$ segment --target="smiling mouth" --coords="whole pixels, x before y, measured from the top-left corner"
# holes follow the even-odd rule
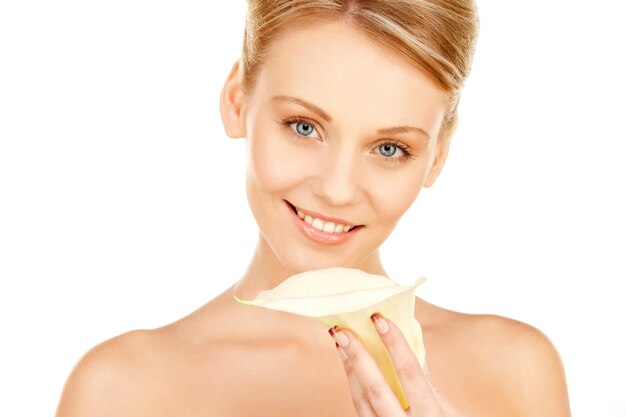
[[[317,228],[321,231],[328,233],[334,233],[349,232],[366,227],[363,225],[355,225],[347,222],[341,221],[326,220],[325,218],[312,215],[296,207],[288,201],[284,200],[287,205],[291,208],[292,212],[304,222]],[[334,227],[334,230],[325,230],[323,229],[329,224],[331,229]]]

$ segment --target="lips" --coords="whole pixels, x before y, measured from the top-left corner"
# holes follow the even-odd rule
[[[332,222],[326,224],[323,219],[317,218],[310,223],[300,217],[297,213],[293,205],[286,201],[285,202],[286,208],[292,212],[291,216],[293,220],[295,227],[308,239],[319,244],[326,245],[339,245],[352,239],[359,231],[365,227],[364,225],[354,226],[346,232],[341,231],[337,233],[324,231],[319,229],[319,222],[324,222],[324,227],[328,224],[332,224]],[[305,218],[311,221],[311,216],[306,214]],[[316,227],[312,225],[316,223]]]
[[[297,210],[299,210],[303,213],[308,215],[314,218],[317,218],[326,222],[332,222],[336,224],[342,224],[350,226],[361,227],[365,227],[362,225],[358,225],[339,218],[333,218],[327,217],[317,213],[300,208],[297,208],[287,200],[284,200],[291,208],[293,212],[297,214]]]

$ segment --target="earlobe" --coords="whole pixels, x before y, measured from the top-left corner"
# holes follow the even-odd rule
[[[223,87],[220,99],[220,111],[222,120],[226,134],[231,138],[240,138],[245,137],[245,119],[243,111],[244,95],[239,79],[239,59],[233,66]]]

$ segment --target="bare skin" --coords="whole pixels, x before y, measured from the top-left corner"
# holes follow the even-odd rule
[[[247,196],[259,228],[258,246],[244,276],[228,290],[185,318],[158,329],[128,332],[98,345],[82,358],[66,383],[56,417],[99,416],[286,416],[323,417],[370,416],[353,395],[356,386],[376,377],[376,369],[363,370],[356,379],[349,370],[358,366],[341,360],[327,329],[314,319],[235,303],[233,293],[242,299],[253,299],[262,289],[270,289],[296,272],[335,266],[355,267],[373,274],[385,275],[378,249],[423,188],[433,184],[443,166],[449,149],[436,140],[446,107],[444,94],[421,71],[347,25],[338,23],[291,29],[274,43],[255,91],[246,96],[238,83],[236,64],[224,85],[220,107],[226,133],[230,138],[246,138],[248,150]],[[570,416],[563,368],[556,350],[542,333],[529,325],[497,316],[464,314],[442,309],[416,297],[414,316],[422,325],[429,379],[442,397],[465,416]],[[283,200],[304,208],[365,226],[349,241],[335,247],[314,242],[293,226],[293,214]],[[322,109],[333,119],[291,102],[272,100],[277,95],[304,98]],[[377,134],[379,128],[409,124],[422,128],[422,133]],[[389,138],[405,144],[414,158],[399,158],[403,153],[388,143]],[[392,156],[380,153],[383,144],[395,151]],[[292,120],[293,116],[306,117],[308,125]],[[359,344],[354,342],[348,354],[354,355]]]
[[[56,417],[91,416],[258,416],[357,416],[342,363],[327,329],[315,320],[286,313],[237,304],[232,297],[234,285],[207,304],[183,319],[159,329],[134,331],[117,337],[98,345],[83,357],[67,382]],[[458,410],[467,416],[569,416],[567,392],[562,365],[555,349],[543,334],[531,326],[498,316],[462,314],[443,309],[416,298],[415,316],[422,325],[430,380]]]

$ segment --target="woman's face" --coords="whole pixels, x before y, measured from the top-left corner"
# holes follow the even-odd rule
[[[439,145],[437,139],[446,108],[446,94],[440,90],[418,70],[394,52],[373,42],[360,32],[341,22],[291,29],[273,43],[252,94],[244,98],[239,120],[241,137],[246,137],[248,157],[247,194],[252,211],[264,239],[283,266],[293,273],[332,266],[342,266],[364,269],[378,254],[378,249],[416,198],[421,188],[432,184],[445,160],[446,150]],[[338,228],[338,222],[361,226],[346,234],[335,235],[317,231],[314,225]],[[309,226],[294,213],[290,205],[323,218]],[[409,125],[416,128],[392,131],[388,128]],[[342,219],[330,225],[320,222],[325,219]]]

